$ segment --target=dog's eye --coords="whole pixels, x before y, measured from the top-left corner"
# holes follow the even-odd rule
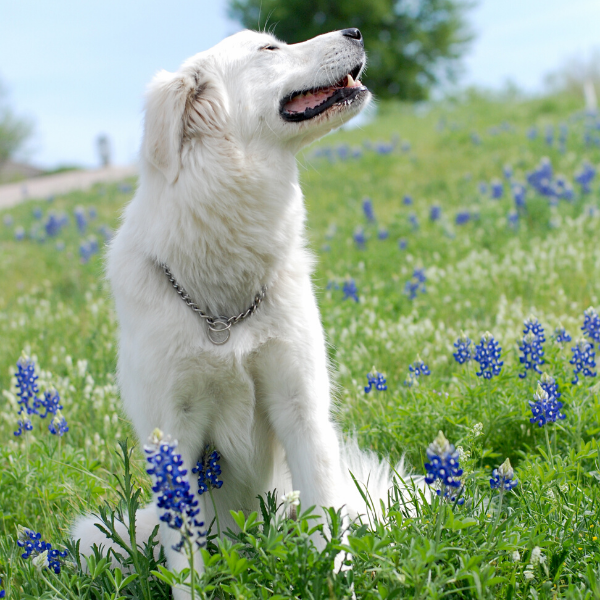
[[[260,50],[267,50],[274,51],[279,49],[278,47],[271,45],[266,45],[262,47],[261,46]]]

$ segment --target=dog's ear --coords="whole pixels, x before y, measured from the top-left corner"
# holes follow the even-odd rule
[[[188,105],[193,99],[197,92],[198,83],[188,75],[180,73],[170,73],[163,70],[156,74],[149,87],[147,93],[143,150],[145,158],[163,173],[169,183],[175,182],[179,172],[185,124],[185,115]]]

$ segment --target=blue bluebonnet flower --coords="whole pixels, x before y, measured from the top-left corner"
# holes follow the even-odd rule
[[[88,215],[90,220],[93,220],[97,218],[97,211],[95,207],[89,207],[88,210]]]
[[[349,299],[353,299],[355,302],[359,302],[358,291],[356,284],[354,279],[349,278],[344,281],[342,290],[344,294],[343,300]]]
[[[475,374],[478,376],[482,376],[486,379],[489,379],[500,374],[504,362],[499,360],[501,355],[501,348],[490,332],[486,332],[481,338],[480,343],[475,348],[475,353],[474,360],[479,363],[480,371]]]
[[[56,415],[63,407],[60,403],[60,398],[58,393],[55,389],[45,390],[42,400],[38,400],[41,407],[45,409],[45,413],[37,412],[41,418],[45,418],[49,414]]]
[[[40,391],[37,383],[38,377],[35,372],[35,365],[32,359],[23,354],[17,361],[17,371],[15,374],[17,381],[17,388],[18,404],[20,408],[20,412],[25,412],[27,415],[32,414],[38,414],[39,401],[37,395]]]
[[[470,349],[471,341],[469,337],[463,332],[461,332],[461,336],[457,338],[456,342],[453,344],[457,351],[453,355],[456,361],[460,364],[464,364],[472,359],[472,354]]]
[[[113,230],[107,225],[101,225],[98,229],[97,231],[102,235],[105,241],[106,242],[108,242],[112,239],[113,235]]]
[[[25,237],[25,231],[23,227],[19,226],[15,228],[14,236],[16,241],[22,241]]]
[[[597,312],[593,307],[590,307],[584,311],[584,323],[581,328],[584,334],[594,342],[600,342],[600,317]]]
[[[429,485],[437,485],[436,494],[444,499],[448,499],[452,502],[456,502],[456,494],[462,486],[461,477],[464,471],[460,468],[459,459],[459,453],[440,430],[435,440],[428,447],[426,453],[430,462],[424,464],[427,474],[424,481]],[[458,504],[464,503],[464,498],[459,498]]]
[[[399,240],[398,238],[398,246],[400,250],[405,250],[407,246],[408,241],[404,238],[400,238]]]
[[[67,432],[70,431],[66,420],[60,411],[61,410],[57,410],[50,422],[48,428],[51,434],[61,437]]]
[[[480,145],[481,143],[481,139],[479,135],[475,132],[474,131],[471,135],[471,140],[474,145]]]
[[[457,213],[455,218],[455,222],[457,225],[461,225],[465,224],[470,221],[471,217],[471,215],[469,211],[462,211],[458,213]]]
[[[39,220],[42,218],[43,214],[42,209],[38,207],[37,207],[33,209],[33,215],[35,219]]]
[[[52,548],[52,544],[41,539],[41,533],[37,533],[27,528],[19,527],[19,533],[17,542],[18,546],[26,550],[21,556],[25,560],[33,556],[33,561],[38,557],[45,559],[41,562],[41,566],[51,569],[58,575],[61,571],[61,564],[60,559],[65,558],[68,554],[67,550],[61,551]]]
[[[50,237],[56,236],[60,232],[61,228],[61,221],[54,213],[50,213],[44,225],[45,230],[47,235]]]
[[[514,470],[511,465],[508,458],[497,468],[492,471],[492,477],[490,480],[490,487],[493,489],[501,489],[507,491],[511,490],[518,485],[518,480],[514,476]]]
[[[589,377],[595,377],[597,373],[593,370],[596,366],[594,344],[587,342],[584,338],[580,338],[574,347],[572,347],[573,357],[570,361],[570,364],[574,365],[574,373],[575,377],[572,381],[573,386],[577,384],[579,380],[579,373],[583,372],[583,375]]]
[[[478,186],[478,187],[480,194],[484,195],[487,194],[488,188],[487,182],[481,181]]]
[[[385,376],[381,373],[373,366],[373,368],[371,372],[367,374],[367,379],[369,383],[364,387],[365,393],[369,393],[374,386],[377,391],[383,391],[387,390],[386,380]]]
[[[519,221],[519,213],[516,211],[512,211],[508,213],[507,218],[507,222],[509,227],[513,229],[518,229]]]
[[[438,221],[441,216],[441,207],[437,205],[433,205],[430,210],[430,217],[429,217],[431,221]]]
[[[147,471],[153,478],[153,484],[152,491],[158,496],[157,507],[161,513],[160,520],[168,525],[172,529],[179,531],[181,535],[180,541],[172,548],[179,552],[186,542],[195,544],[200,547],[205,545],[206,532],[204,528],[204,522],[199,520],[198,516],[200,512],[198,502],[191,491],[186,469],[182,468],[183,462],[180,454],[176,452],[177,441],[169,441],[159,429],[155,429],[151,436],[148,444],[144,446],[147,461],[151,464]]]
[[[412,279],[406,282],[404,291],[409,297],[412,300],[416,298],[418,292],[422,293],[426,293],[426,288],[425,284],[426,280],[424,269],[414,269]]]
[[[363,200],[362,206],[364,214],[368,221],[373,222],[376,220],[374,215],[373,204],[371,199],[366,196]]]
[[[511,188],[516,208],[525,208],[525,203],[526,189],[523,185],[519,183],[514,183]]]
[[[596,174],[596,170],[591,164],[586,162],[582,166],[580,170],[576,173],[575,177],[575,181],[580,184],[582,193],[588,193],[592,191],[590,185]]]
[[[529,140],[533,140],[537,137],[538,131],[536,127],[530,127],[527,132],[527,137]]]
[[[4,589],[2,589],[2,580],[0,577],[0,599],[5,598],[6,593]]]
[[[419,221],[417,216],[415,213],[411,213],[408,218],[409,221],[413,229],[416,230],[419,228]]]
[[[132,191],[132,185],[128,183],[123,183],[119,184],[118,188],[121,193],[128,193]]]
[[[490,185],[491,195],[491,199],[500,199],[503,195],[504,191],[503,182],[498,179],[493,179]]]
[[[197,462],[196,466],[192,469],[192,473],[198,474],[198,494],[200,495],[212,489],[218,489],[222,487],[223,482],[217,478],[221,475],[221,468],[219,464],[221,457],[218,451],[210,445],[206,445],[202,458]]]
[[[534,316],[529,316],[524,322],[525,327],[523,331],[524,334],[522,344],[519,348],[523,355],[519,357],[520,363],[524,365],[525,371],[519,374],[520,379],[526,377],[528,370],[532,369],[538,373],[541,373],[539,366],[544,363],[544,353],[543,344],[545,341],[544,331],[542,326]]]
[[[87,240],[81,243],[79,249],[81,263],[86,264],[90,258],[98,252],[99,248],[97,240],[94,236],[90,236]]]
[[[326,286],[326,289],[329,290],[337,290],[340,288],[339,287],[338,283],[334,280],[329,280]]]
[[[424,362],[419,355],[418,355],[416,360],[409,366],[409,372],[416,378],[420,377],[421,375],[426,376],[430,376],[431,372],[428,366]]]
[[[503,168],[503,174],[504,176],[507,180],[511,180],[513,174],[513,170],[511,165],[505,164]]]
[[[87,221],[83,207],[77,207],[74,209],[74,213],[78,230],[81,234],[85,233],[87,226]]]
[[[359,249],[364,249],[365,247],[366,239],[364,231],[359,225],[355,230],[353,236],[354,241]]]
[[[559,324],[555,329],[554,334],[554,338],[557,343],[561,343],[570,342],[572,339],[570,335],[566,331],[563,325]]]
[[[537,389],[533,396],[534,400],[529,402],[533,417],[529,419],[531,423],[538,423],[539,427],[543,426],[548,422],[556,422],[557,419],[564,419],[565,415],[559,412],[563,405],[558,399],[561,395],[553,378],[544,374],[538,385]]]
[[[389,143],[377,142],[374,148],[377,154],[384,155],[390,154],[393,151],[395,147],[393,143]]]
[[[550,196],[554,195],[554,192],[552,184],[553,178],[553,169],[549,158],[543,156],[535,170],[527,174],[527,181],[540,195]]]
[[[547,145],[551,146],[553,144],[554,136],[554,128],[551,124],[546,127],[545,134],[545,140],[547,144]]]
[[[336,149],[337,151],[338,156],[340,160],[345,161],[349,156],[350,152],[350,148],[348,144],[339,144]]]
[[[385,229],[382,228],[378,230],[378,239],[380,240],[384,240],[388,238],[389,236],[389,232]]]
[[[409,195],[405,195],[403,199],[403,204],[406,205],[411,205],[413,204],[413,200],[411,196]]]

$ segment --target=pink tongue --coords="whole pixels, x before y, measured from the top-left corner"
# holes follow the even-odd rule
[[[302,112],[309,108],[313,108],[319,105],[332,95],[335,88],[327,88],[309,96],[298,96],[294,98],[284,106],[285,112]]]

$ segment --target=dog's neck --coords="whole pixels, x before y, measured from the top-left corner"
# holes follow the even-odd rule
[[[145,238],[143,244],[151,256],[167,264],[179,282],[202,309],[213,315],[233,316],[246,309],[263,285],[272,286],[292,253],[303,252],[303,235],[305,214],[295,158],[291,153],[275,153],[260,160],[243,160],[238,156],[186,166],[175,185],[166,186],[157,173],[147,166],[144,188],[138,198],[152,198],[144,207],[133,202],[131,210],[136,212],[135,219],[144,221]]]

